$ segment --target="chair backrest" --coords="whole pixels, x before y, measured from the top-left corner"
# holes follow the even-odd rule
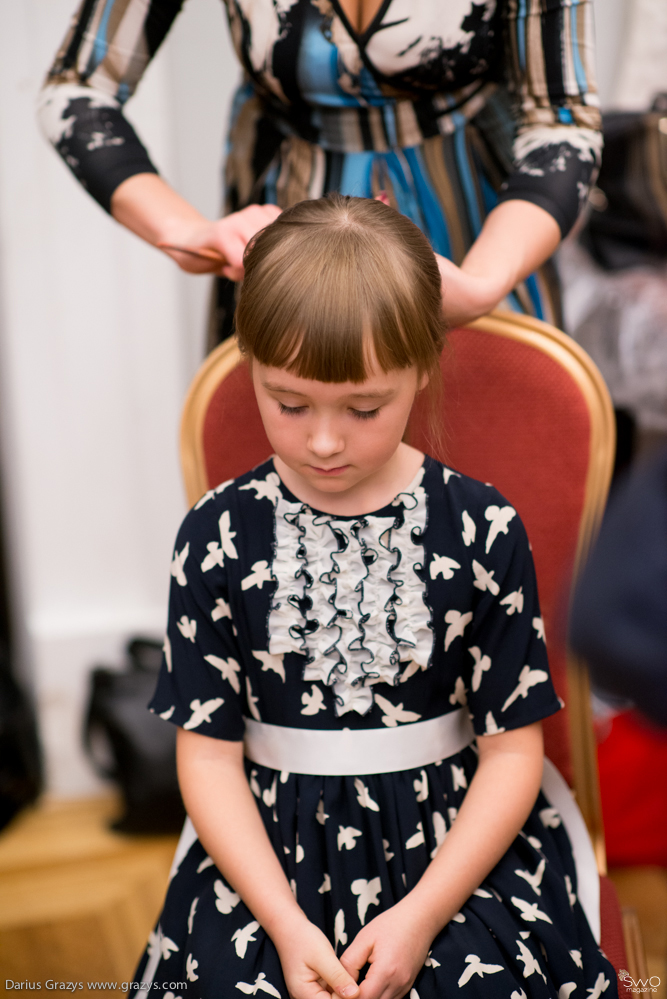
[[[498,311],[462,329],[451,330],[441,365],[443,381],[443,444],[435,451],[429,446],[427,408],[418,401],[410,421],[410,442],[456,469],[481,480],[493,483],[518,511],[525,524],[533,549],[551,668],[557,691],[567,707],[544,724],[547,753],[573,788],[596,847],[600,868],[605,864],[594,744],[586,672],[571,660],[566,648],[566,619],[572,576],[584,557],[603,512],[613,463],[614,441],[613,411],[604,382],[589,357],[569,338],[546,323]],[[264,460],[271,452],[256,405],[247,366],[242,363],[235,341],[226,341],[207,358],[193,382],[185,404],[182,427],[181,456],[189,503],[194,503],[208,489]]]

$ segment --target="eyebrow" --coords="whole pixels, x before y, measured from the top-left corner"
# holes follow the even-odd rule
[[[394,389],[389,389],[383,392],[368,392],[350,393],[347,397],[351,399],[385,399],[394,393]],[[299,391],[299,390],[271,382],[267,381],[262,382],[264,388],[270,391],[286,393],[293,395],[306,397],[306,394]]]

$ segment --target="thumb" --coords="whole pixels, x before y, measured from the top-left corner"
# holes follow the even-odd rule
[[[320,963],[317,970],[322,979],[334,990],[336,994],[344,999],[356,999],[359,993],[359,988],[353,976],[347,971],[333,953],[325,961]]]

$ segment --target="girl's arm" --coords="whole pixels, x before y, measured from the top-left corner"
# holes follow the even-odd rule
[[[561,238],[561,231],[554,217],[546,210],[528,201],[510,200],[500,204],[490,212],[479,235],[460,267],[444,257],[437,256],[442,279],[443,313],[448,324],[453,326],[470,321],[489,312],[498,305],[513,288],[547,260],[557,248]]]
[[[220,740],[179,728],[177,739],[177,757],[179,781],[186,809],[205,848],[225,877],[272,939],[278,952],[290,995],[294,999],[331,999],[328,986],[345,999],[354,999],[360,992],[354,980],[338,960],[326,936],[308,920],[298,905],[267,835],[245,775],[243,760],[243,743]]]
[[[368,962],[371,968],[360,988],[359,999],[399,999],[406,995],[423,965],[432,941],[484,879],[507,850],[522,827],[536,799],[542,778],[543,752],[541,724],[537,723],[504,733],[478,738],[479,764],[457,817],[437,855],[413,890],[400,902],[368,923],[342,955],[341,962],[356,979],[361,968]]]

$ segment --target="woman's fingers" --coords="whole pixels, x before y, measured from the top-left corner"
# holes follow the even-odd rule
[[[335,995],[339,996],[343,999],[357,999],[360,990],[356,982],[356,977],[348,971],[336,957],[332,949],[330,954],[322,956],[318,962],[317,973],[334,991]]]

